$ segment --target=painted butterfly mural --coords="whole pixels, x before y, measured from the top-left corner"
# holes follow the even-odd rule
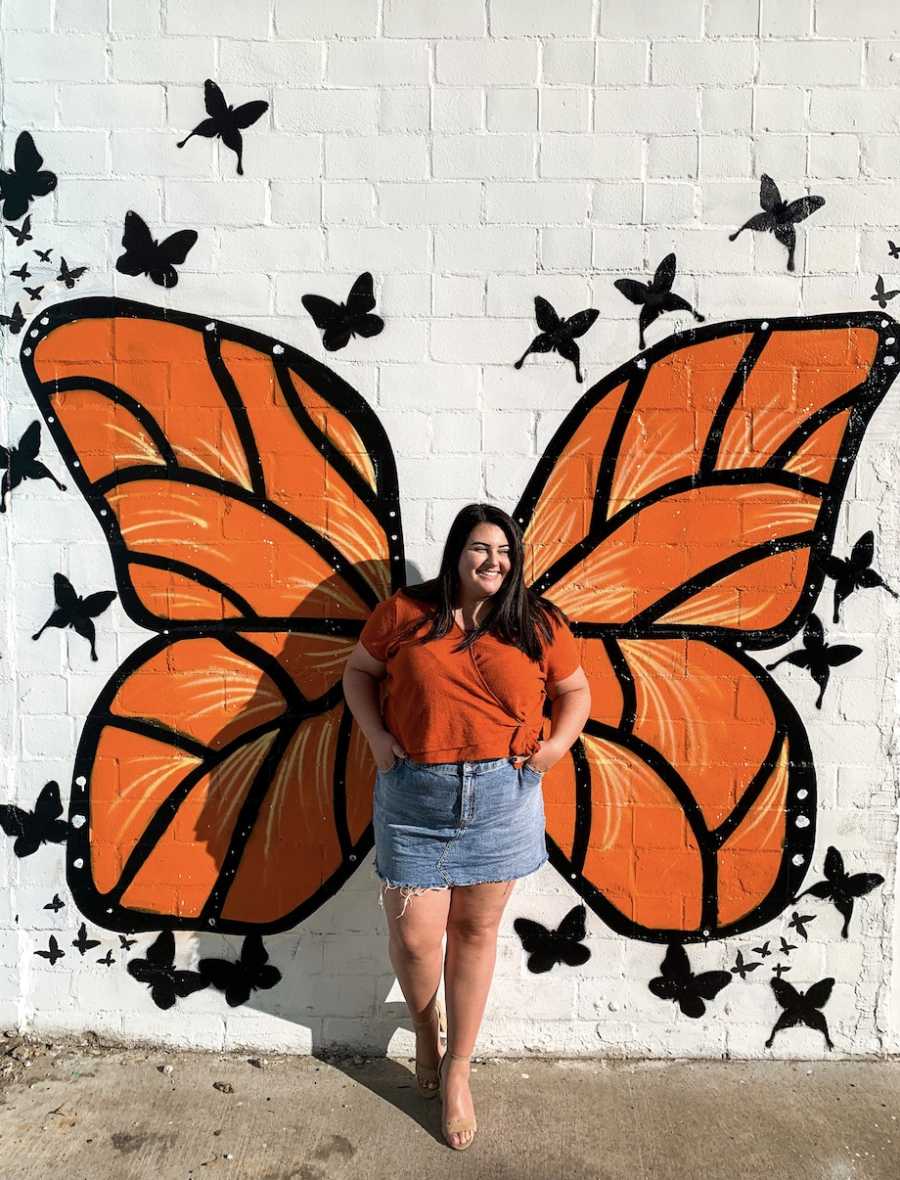
[[[348,384],[311,356],[242,327],[120,299],[87,297],[42,312],[26,335],[21,357],[24,374],[65,461],[109,542],[122,604],[133,622],[156,633],[117,668],[90,712],[78,746],[71,797],[67,877],[78,906],[89,921],[113,930],[201,929],[259,934],[291,928],[336,893],[370,850],[374,761],[341,693],[342,667],[374,605],[404,584],[404,546],[396,468],[389,440],[374,411]],[[895,324],[877,312],[709,325],[673,336],[598,382],[577,401],[541,456],[513,514],[524,531],[528,582],[566,611],[580,645],[594,710],[574,748],[543,779],[550,862],[594,913],[620,934],[652,941],[685,943],[752,930],[784,910],[808,871],[815,833],[815,772],[803,723],[788,699],[751,651],[782,645],[802,628],[817,600],[848,475],[868,422],[896,373]]]

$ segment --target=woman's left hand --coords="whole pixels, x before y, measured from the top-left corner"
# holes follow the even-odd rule
[[[550,741],[539,740],[540,749],[529,756],[513,755],[513,763],[518,769],[527,764],[532,770],[543,774],[550,770],[560,759],[562,755],[557,753]]]

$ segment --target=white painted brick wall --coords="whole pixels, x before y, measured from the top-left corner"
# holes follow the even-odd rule
[[[371,268],[389,331],[324,360],[373,404],[395,448],[410,580],[434,570],[451,520],[465,502],[487,498],[510,510],[552,435],[582,390],[636,351],[635,309],[611,286],[617,276],[645,277],[670,249],[678,254],[679,288],[710,320],[870,308],[875,274],[900,283],[885,242],[900,239],[900,8],[886,0],[642,0],[334,0],[329,4],[267,0],[4,0],[1,17],[3,162],[27,127],[61,183],[33,209],[41,244],[91,267],[77,294],[122,294],[247,324],[323,357],[319,337],[299,302],[311,290],[342,300],[359,271]],[[125,971],[89,966],[72,947],[55,969],[34,954],[54,931],[67,944],[78,925],[58,845],[19,860],[0,842],[0,1017],[47,1033],[90,1028],[111,1036],[185,1046],[310,1052],[333,1041],[404,1054],[413,1045],[389,959],[371,860],[304,924],[265,941],[284,981],[236,1010],[208,990],[162,1014]],[[803,714],[817,766],[820,798],[814,881],[829,843],[845,852],[850,870],[882,872],[886,885],[858,904],[847,941],[833,909],[820,905],[790,980],[802,987],[827,974],[838,980],[827,1014],[839,1055],[900,1052],[900,922],[894,900],[898,856],[896,754],[898,643],[894,600],[869,591],[852,597],[831,637],[861,644],[865,654],[834,678],[820,711],[798,669],[775,674]],[[110,556],[87,505],[43,482],[18,487],[0,524],[0,769],[4,800],[30,807],[52,777],[67,795],[76,744],[94,700],[121,660],[147,637],[116,602],[101,622],[96,665],[81,638],[55,629],[32,641],[52,606],[52,573],[64,571],[85,591],[114,585]],[[526,914],[554,926],[576,898],[550,867],[519,884],[501,926],[497,970],[478,1049],[502,1053],[758,1057],[777,1014],[766,978],[734,983],[712,1018],[692,1021],[648,992],[663,948],[617,936],[589,912],[591,959],[580,969],[530,975],[511,921]],[[843,555],[866,528],[876,529],[879,569],[900,586],[896,388],[869,428],[838,522],[835,550]],[[189,224],[201,235],[172,292],[115,273],[125,209],[137,209],[157,236]],[[773,174],[787,198],[817,191],[828,203],[799,233],[796,275],[785,273],[783,248],[767,236],[726,237],[755,211],[761,171]],[[530,357],[520,372],[511,367],[531,338],[536,293],[567,314],[594,305],[601,316],[582,343],[583,388],[558,359]],[[236,177],[233,154],[209,139],[175,146],[202,118],[204,78],[215,77],[232,103],[264,98],[270,109],[245,135],[245,176]],[[0,442],[15,442],[37,413],[17,367],[18,338],[2,335]],[[729,967],[735,952],[782,934],[786,915],[740,940],[690,949],[695,970]],[[176,935],[178,963],[239,950],[240,940],[200,933]],[[822,1038],[806,1028],[776,1039],[773,1056],[824,1056]],[[2,234],[5,313],[21,290],[8,272],[24,255]],[[61,478],[65,467],[45,432],[41,456]],[[58,915],[42,908],[56,890],[67,904]],[[830,585],[816,610],[830,620]],[[97,927],[103,951],[119,939]]]

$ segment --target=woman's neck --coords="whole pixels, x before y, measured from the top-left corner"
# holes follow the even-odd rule
[[[489,600],[482,598],[471,600],[460,600],[454,611],[461,618],[463,626],[467,629],[471,629],[483,622],[490,609]]]

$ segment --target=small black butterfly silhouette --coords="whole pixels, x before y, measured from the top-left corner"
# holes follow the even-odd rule
[[[891,240],[888,240],[889,253],[891,258],[895,259],[900,258],[900,247]]]
[[[803,632],[804,650],[789,653],[766,667],[771,670],[784,662],[807,669],[820,690],[819,695],[815,703],[817,708],[821,708],[824,692],[829,680],[831,667],[843,665],[861,654],[862,649],[853,645],[838,644],[832,645],[825,644],[822,624],[816,615],[812,613]]]
[[[788,249],[787,270],[793,272],[796,243],[795,225],[808,217],[825,204],[825,198],[818,196],[807,196],[788,203],[783,201],[776,183],[767,174],[762,174],[760,186],[760,204],[763,212],[755,215],[729,237],[729,241],[734,241],[740,233],[747,229],[759,232],[772,232],[777,240]]]
[[[824,900],[831,900],[844,920],[841,937],[847,939],[849,924],[853,911],[854,900],[867,894],[885,881],[879,873],[861,873],[848,875],[845,870],[843,858],[837,849],[832,846],[827,849],[824,865],[825,880],[817,883],[798,895],[798,899],[808,894]]]
[[[125,252],[116,260],[116,269],[121,273],[132,276],[147,275],[154,283],[167,289],[177,285],[179,277],[174,267],[183,263],[198,238],[197,231],[191,229],[178,231],[159,242],[153,238],[148,226],[136,212],[128,211],[125,216],[122,242]]]
[[[747,974],[761,966],[761,963],[745,963],[742,953],[739,949],[736,953],[736,963],[731,969],[731,974],[739,974],[742,979],[746,979]]]
[[[103,964],[108,967],[114,964],[116,961],[112,956],[112,950],[108,949],[105,956],[97,960],[97,964]]]
[[[806,930],[806,926],[815,919],[815,915],[800,915],[797,911],[793,911],[792,916],[788,923],[789,928],[795,929],[804,941],[808,941],[808,934]]]
[[[5,468],[0,484],[0,513],[4,513],[6,509],[5,503],[7,495],[26,479],[50,478],[60,490],[66,490],[66,486],[59,481],[37,457],[40,447],[40,423],[35,419],[23,433],[17,447],[6,448],[0,445],[0,467]]]
[[[765,1044],[767,1048],[772,1047],[775,1035],[784,1029],[801,1024],[822,1033],[829,1049],[833,1048],[824,1014],[819,1010],[825,1005],[830,997],[834,983],[834,978],[823,979],[814,984],[804,992],[799,991],[790,984],[779,978],[771,978],[770,984],[778,1002],[784,1010],[778,1018],[770,1036]]]
[[[253,990],[273,988],[282,978],[281,971],[268,963],[268,956],[260,934],[251,934],[244,939],[240,959],[236,962],[208,957],[198,961],[198,971],[216,989],[225,992],[226,1003],[233,1008],[246,1003]]]
[[[59,897],[57,893],[55,893],[51,901],[43,906],[43,910],[52,910],[53,912],[57,912],[66,905]]]
[[[882,310],[886,308],[889,301],[893,299],[900,293],[900,289],[895,289],[886,292],[883,278],[880,274],[876,277],[875,292],[871,297],[871,301],[877,302],[879,306]]]
[[[242,158],[243,147],[241,131],[248,128],[258,120],[268,108],[268,101],[252,101],[235,108],[227,104],[221,89],[213,80],[207,79],[204,84],[204,102],[207,113],[210,117],[200,122],[177,146],[181,149],[194,135],[209,138],[220,137],[224,145],[236,153],[237,159],[237,175],[243,175]]]
[[[572,362],[575,369],[576,381],[582,384],[583,378],[580,368],[580,350],[575,341],[588,331],[599,315],[598,309],[588,308],[562,320],[551,304],[544,298],[536,296],[534,300],[536,322],[541,331],[531,342],[525,352],[514,365],[517,370],[521,368],[526,357],[531,353],[557,352],[561,357]]]
[[[43,843],[65,843],[69,833],[68,822],[60,818],[63,811],[58,783],[50,780],[41,790],[32,811],[25,810],[13,804],[0,804],[0,825],[7,836],[16,836],[13,851],[16,856],[22,858],[34,854]]]
[[[794,944],[789,944],[784,937],[780,937],[780,949],[778,953],[784,954],[788,958],[791,952],[798,947]]]
[[[43,263],[48,263],[52,254],[52,249],[43,250],[35,249],[34,252]]]
[[[648,986],[652,993],[661,999],[677,1001],[685,1017],[700,1018],[706,1011],[705,1001],[712,1001],[722,989],[733,980],[730,971],[710,971],[695,975],[691,970],[688,956],[683,946],[677,943],[670,943],[661,966],[662,975],[650,980]]]
[[[178,272],[175,268],[184,262],[197,240],[197,229],[179,229],[161,242],[157,242],[143,218],[131,209],[125,213],[125,226],[121,235],[121,242],[126,251],[116,259],[116,268],[122,275],[147,275],[160,287],[175,287],[178,281]]]
[[[208,986],[208,982],[200,973],[174,968],[175,944],[172,930],[164,930],[146,950],[146,958],[134,958],[127,963],[127,971],[138,981],[149,985],[153,1001],[161,1009],[171,1008],[178,997],[185,997]]]
[[[774,974],[779,979],[781,979],[783,975],[791,970],[791,966],[777,963],[773,969]]]
[[[43,285],[32,288],[25,285],[24,289],[33,301],[41,301],[41,294],[43,290]]]
[[[764,959],[772,954],[771,950],[769,949],[770,945],[769,941],[765,941],[760,947],[751,948],[753,952],[758,954]]]
[[[54,966],[57,959],[65,956],[65,952],[60,949],[57,940],[54,935],[49,935],[49,950],[36,950],[34,954],[49,960],[51,966]]]
[[[20,306],[19,302],[15,302],[12,314],[8,316],[0,314],[0,325],[9,327],[11,333],[15,335],[19,333],[25,325],[26,320]]]
[[[839,622],[839,609],[841,604],[851,593],[860,588],[884,588],[896,599],[899,595],[884,582],[878,573],[870,568],[874,557],[874,535],[872,531],[867,531],[855,543],[847,560],[831,555],[826,558],[823,564],[824,572],[835,581],[833,623]]]
[[[24,219],[21,226],[6,226],[7,230],[15,239],[17,247],[23,245],[25,241],[33,240],[33,236],[31,232],[31,217],[29,213]]]
[[[56,281],[64,283],[67,289],[74,288],[76,281],[88,270],[87,266],[83,266],[69,269],[64,256],[60,256],[60,270]]]
[[[660,262],[650,283],[644,283],[630,279],[622,279],[614,281],[614,286],[631,302],[642,306],[639,318],[639,346],[642,350],[645,346],[645,332],[661,314],[666,312],[687,311],[700,323],[706,318],[694,310],[692,306],[679,296],[672,293],[671,289],[675,277],[677,264],[675,253],[670,253]]]
[[[354,334],[366,338],[375,336],[383,330],[384,322],[380,316],[371,313],[375,305],[372,274],[365,271],[354,281],[345,304],[337,303],[326,297],[314,294],[301,296],[301,302],[318,328],[323,330],[322,343],[327,350],[332,351],[344,348]]]
[[[78,931],[77,938],[73,940],[72,945],[77,948],[82,956],[86,953],[86,951],[100,945],[100,940],[87,939],[86,924],[82,922]]]
[[[21,267],[10,272],[13,276],[20,279],[24,283],[31,277],[31,273],[28,269],[27,263],[23,263]]]
[[[0,169],[0,197],[3,201],[3,218],[14,222],[26,213],[30,204],[36,197],[44,196],[56,188],[57,178],[53,172],[41,169],[43,159],[37,150],[30,132],[24,131],[18,135],[14,151],[14,166],[12,171]]]
[[[557,963],[574,967],[583,964],[590,958],[591,952],[583,943],[586,936],[586,908],[582,905],[576,905],[563,918],[555,930],[551,930],[536,921],[521,917],[514,920],[513,926],[522,943],[523,949],[528,955],[527,968],[533,973],[547,972]]]
[[[95,628],[92,620],[106,610],[117,595],[115,591],[106,591],[96,592],[83,598],[77,594],[69,580],[62,573],[55,573],[54,578],[54,594],[57,606],[38,632],[31,636],[34,640],[38,639],[48,627],[64,628],[70,626],[79,634],[89,640],[92,661],[98,659],[95,647]]]
[[[119,934],[120,948],[124,950],[129,950],[132,946],[136,944],[137,939],[128,939],[126,936]]]

